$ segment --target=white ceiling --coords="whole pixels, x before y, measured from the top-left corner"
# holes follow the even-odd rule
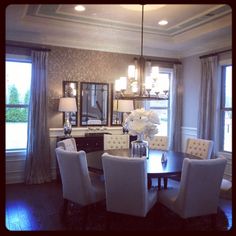
[[[67,4],[56,5],[51,4],[38,5],[31,4],[27,5],[11,5],[6,8],[6,39],[9,40],[43,44],[105,51],[134,54],[140,54],[141,46],[141,5],[116,5],[112,4],[106,5],[99,4],[93,5],[84,5],[87,9],[83,12],[78,12],[73,9],[75,5]],[[144,20],[144,55],[160,57],[170,57],[179,58],[211,51],[228,48],[232,47],[232,11],[229,5],[209,4],[178,4],[172,5],[168,4],[166,5],[145,5]],[[158,21],[163,19],[168,20],[169,24],[165,26],[159,26]]]

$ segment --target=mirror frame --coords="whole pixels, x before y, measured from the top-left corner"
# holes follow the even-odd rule
[[[111,87],[111,106],[110,121],[110,125],[113,126],[122,126],[123,118],[122,113],[117,111],[114,111],[114,101],[116,98],[113,87],[114,87],[114,85],[112,82]],[[119,123],[117,123],[116,118],[115,120],[114,116],[118,119]]]
[[[63,81],[63,96],[66,97],[75,97],[76,99],[76,104],[78,108],[78,82],[76,81]],[[78,112],[70,112],[69,115],[70,122],[72,126],[77,126],[78,124]],[[65,112],[63,112],[63,125],[65,122]]]
[[[80,126],[108,126],[108,122],[109,106],[109,84],[107,83],[89,82],[81,82],[80,85]],[[83,94],[83,89],[84,85],[99,85],[106,86],[106,90],[103,91],[107,91],[106,102],[107,100],[105,107],[106,105],[106,115],[105,113],[104,117],[106,121],[107,122],[100,124],[87,124],[89,123],[83,124],[82,118],[84,113],[83,110],[84,110],[83,105],[83,101],[85,98],[85,96]],[[87,116],[88,118],[88,113]],[[99,107],[98,109],[100,109]]]

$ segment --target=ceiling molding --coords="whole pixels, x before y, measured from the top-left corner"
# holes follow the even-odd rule
[[[129,21],[122,21],[122,16],[119,22],[119,13],[113,20],[101,18],[93,13],[81,16],[68,9],[69,4],[59,5],[39,5],[31,4],[29,5],[12,5],[6,9],[6,40],[25,42],[74,48],[131,54],[139,55],[141,45],[140,22],[135,22],[134,17]],[[151,18],[146,17],[149,25],[144,28],[144,55],[156,57],[180,58],[196,54],[203,53],[219,48],[232,47],[232,15],[230,7],[227,5],[214,5],[206,7],[205,9],[203,5],[198,5],[203,9],[196,14],[185,18],[181,16],[177,22],[170,27],[165,28],[155,27],[151,26]],[[196,11],[193,6],[188,5],[188,9],[192,11]],[[163,11],[167,5],[160,7],[160,11]],[[183,10],[180,6],[176,11],[180,12]],[[100,5],[92,9],[100,10]],[[124,14],[128,14],[123,7]],[[155,14],[153,19],[157,20]],[[169,9],[174,11],[175,9]]]

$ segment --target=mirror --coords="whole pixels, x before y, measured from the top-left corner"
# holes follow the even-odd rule
[[[117,100],[115,95],[113,91],[113,84],[111,84],[111,125],[114,126],[121,126],[123,121],[122,113],[118,111],[118,100]]]
[[[113,92],[113,87],[112,85],[111,92],[111,125],[115,126],[119,126],[124,125],[123,121],[124,122],[128,115],[133,109],[134,111],[134,103],[133,99],[127,99],[118,98]]]
[[[102,126],[107,126],[108,124],[108,106],[109,88],[109,84],[107,83],[93,83],[81,82],[80,87],[80,125],[83,126],[95,126],[93,125]]]

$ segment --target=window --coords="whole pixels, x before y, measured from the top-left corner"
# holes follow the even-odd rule
[[[158,135],[164,136],[168,136],[169,128],[169,116],[170,112],[169,105],[169,98],[170,84],[170,80],[172,73],[169,71],[165,72],[160,72],[159,77],[157,81],[158,95],[160,98],[160,100],[156,100],[146,101],[145,105],[145,109],[148,110],[152,110],[158,114],[160,122],[160,125],[158,125]]]
[[[6,150],[15,150],[26,149],[27,143],[27,135],[28,113],[28,109],[30,92],[31,74],[31,63],[25,59],[8,59],[7,57],[5,66],[6,70],[6,104],[5,116],[6,126],[5,138],[6,142]]]
[[[221,114],[220,121],[221,119],[220,134],[220,142],[221,150],[224,151],[228,152],[232,152],[232,66],[230,65],[225,65],[227,66],[222,66],[222,78],[221,105]]]

